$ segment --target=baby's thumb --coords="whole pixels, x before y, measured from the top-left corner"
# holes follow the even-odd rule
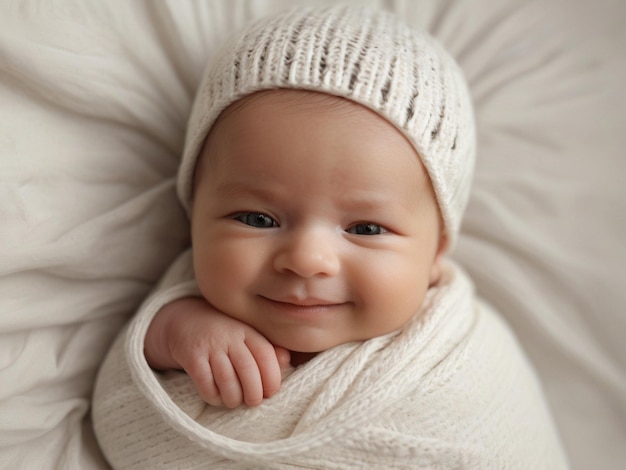
[[[290,352],[286,349],[275,345],[275,350],[278,362],[280,367],[282,379],[283,379],[292,372],[293,369],[291,365],[291,356]]]
[[[286,349],[282,347],[278,346],[274,346],[275,350],[278,361],[281,368],[281,369],[290,366],[291,356],[290,352]]]

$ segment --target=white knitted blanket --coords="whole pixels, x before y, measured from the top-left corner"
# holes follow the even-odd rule
[[[488,307],[474,301],[473,287],[460,268],[449,264],[441,287],[429,291],[422,311],[403,330],[361,343],[345,344],[321,354],[289,375],[284,381],[280,392],[256,408],[243,407],[233,410],[209,406],[201,400],[184,372],[154,373],[143,359],[143,337],[151,319],[161,304],[192,291],[194,284],[180,284],[148,300],[128,330],[122,332],[104,364],[95,390],[93,415],[98,441],[114,468],[436,468],[559,469],[567,466],[536,379],[509,330]]]

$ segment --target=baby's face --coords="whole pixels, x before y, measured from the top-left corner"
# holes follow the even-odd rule
[[[318,352],[340,344],[386,334],[404,325],[419,309],[429,286],[438,278],[441,243],[439,215],[431,185],[416,152],[400,132],[380,116],[350,101],[308,92],[283,90],[258,93],[229,109],[219,119],[208,138],[198,164],[192,214],[192,236],[195,273],[202,293],[215,308],[256,328],[274,344],[294,351]]]

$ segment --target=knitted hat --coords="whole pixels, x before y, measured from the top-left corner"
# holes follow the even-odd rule
[[[409,140],[419,155],[430,177],[441,212],[450,248],[455,243],[462,215],[468,200],[475,158],[475,131],[471,99],[461,71],[451,56],[425,32],[415,31],[402,24],[390,13],[346,6],[319,9],[300,8],[258,21],[220,50],[207,69],[197,94],[188,125],[185,148],[178,176],[178,195],[185,209],[190,213],[194,167],[210,129],[222,111],[235,101],[257,91],[280,88],[311,90],[346,98],[373,110],[397,127]]]

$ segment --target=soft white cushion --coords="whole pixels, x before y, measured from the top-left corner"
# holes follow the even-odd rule
[[[157,281],[164,269],[187,242],[187,223],[172,190],[188,112],[202,68],[219,41],[247,20],[292,3],[286,0],[244,1],[154,1],[110,2],[11,0],[0,3],[0,466],[11,468],[104,468],[87,417],[93,377],[101,359],[116,332]],[[499,309],[515,329],[540,374],[574,468],[618,468],[626,458],[626,361],[623,268],[626,264],[626,200],[623,195],[626,139],[626,63],[624,55],[626,10],[619,1],[552,0],[352,1],[356,3],[390,7],[415,26],[428,28],[456,56],[466,72],[475,101],[479,131],[479,151],[475,185],[455,257],[473,276],[481,295]]]

